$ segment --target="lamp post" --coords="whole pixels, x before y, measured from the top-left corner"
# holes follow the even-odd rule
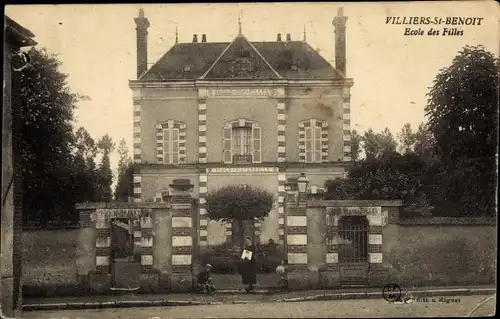
[[[297,180],[298,193],[298,197],[297,204],[298,206],[301,199],[302,198],[304,198],[305,194],[306,194],[309,182],[309,181],[305,173],[301,173]]]

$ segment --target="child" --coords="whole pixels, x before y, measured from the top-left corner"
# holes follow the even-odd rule
[[[283,290],[288,289],[288,281],[286,269],[284,260],[282,260],[280,266],[279,264],[276,268],[276,274],[277,272],[280,276],[279,285],[278,283],[279,288],[283,291]]]
[[[214,293],[215,289],[215,288],[211,280],[210,273],[213,267],[209,264],[205,265],[204,270],[199,273],[197,277],[197,284],[199,291],[204,292],[205,290],[208,294],[212,295]]]

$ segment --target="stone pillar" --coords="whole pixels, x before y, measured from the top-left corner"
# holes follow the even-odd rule
[[[138,174],[134,174],[133,177],[133,201],[139,203],[141,202],[142,190],[141,184],[142,180],[142,176]]]
[[[330,209],[327,209],[325,213],[325,221],[326,229],[325,238],[326,250],[325,259],[326,267],[325,271],[321,275],[321,283],[324,288],[331,288],[339,286],[340,282],[340,277],[338,261],[338,218],[334,215]]]
[[[109,291],[112,285],[111,262],[111,234],[110,221],[103,210],[97,209],[96,212],[96,254],[95,261],[96,267],[95,272],[92,273],[90,277],[90,284],[92,292],[100,293]]]
[[[164,203],[165,207],[157,208],[154,209],[152,214],[153,220],[153,267],[158,273],[158,290],[164,292],[170,290],[170,281],[169,279],[171,266],[172,246],[172,218],[170,210]]]
[[[185,292],[191,290],[193,284],[192,267],[192,254],[193,236],[192,232],[197,230],[192,228],[192,196],[191,194],[193,187],[189,180],[179,179],[181,180],[174,180],[174,183],[170,185],[172,205],[172,266],[170,286],[172,292]]]
[[[199,212],[199,247],[206,247],[208,244],[208,233],[207,229],[208,223],[207,213],[206,209],[207,183],[208,176],[206,175],[206,169],[204,169],[205,172],[200,173],[199,180],[199,204],[198,208]]]
[[[278,146],[277,163],[286,163],[286,107],[285,88],[278,88],[277,91],[277,138]]]
[[[368,215],[369,224],[368,243],[368,252],[369,270],[368,277],[370,286],[382,286],[387,283],[388,277],[388,272],[383,265],[382,242],[382,230],[383,220],[381,207],[377,208],[376,213]]]
[[[278,241],[279,245],[283,247],[285,242],[285,198],[287,193],[285,189],[286,179],[286,174],[280,170],[280,173],[278,173],[278,232],[279,236]]]
[[[85,292],[90,289],[90,276],[92,272],[96,270],[96,221],[91,219],[92,210],[83,210],[79,212],[79,223],[80,225],[77,248],[77,279],[81,290]]]
[[[153,237],[153,219],[151,216],[151,210],[146,210],[140,219],[141,231],[141,263],[140,284],[140,288],[141,292],[157,292],[159,289],[159,276],[158,272],[153,269],[154,260],[153,253],[153,248],[154,244]]]
[[[352,160],[351,155],[351,128],[350,105],[350,91],[349,87],[344,87],[342,90],[342,95],[343,103],[342,101],[343,111],[343,117],[342,115],[343,123],[343,159],[342,157],[343,162],[349,162]]]
[[[224,233],[226,237],[226,243],[230,244],[231,246],[229,247],[233,247],[236,244],[238,243],[234,242],[233,243],[233,239],[232,232],[233,222],[226,222],[224,226],[225,226],[225,230]]]
[[[134,219],[132,220],[133,242],[133,261],[135,262],[139,262],[141,261],[142,249],[142,240],[141,223],[139,219]]]
[[[303,201],[304,197],[298,195],[298,201],[287,201],[286,222],[286,242],[288,261],[289,283],[289,288],[307,288],[309,284],[307,276],[308,270],[307,247],[307,219],[305,202]],[[287,199],[291,199],[290,194]]]
[[[256,218],[254,220],[254,232],[255,240],[256,242],[260,242],[261,230],[262,225],[262,221]]]

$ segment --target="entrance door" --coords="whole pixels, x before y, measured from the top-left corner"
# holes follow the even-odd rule
[[[340,218],[338,225],[339,264],[340,280],[341,285],[346,286],[350,286],[367,285],[368,281],[368,230],[369,225],[366,216],[344,216]]]
[[[139,289],[139,280],[141,268],[140,260],[134,260],[134,242],[132,226],[132,219],[111,219],[111,249],[113,284],[114,290],[129,290],[133,291]]]

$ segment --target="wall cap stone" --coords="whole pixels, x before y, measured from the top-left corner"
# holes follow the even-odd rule
[[[322,207],[398,207],[403,206],[402,200],[309,200],[307,204],[307,208]]]
[[[170,208],[171,205],[167,203],[151,203],[143,202],[139,203],[121,202],[108,202],[110,203],[102,202],[86,202],[82,203],[77,203],[75,206],[77,210],[105,209],[159,209]]]
[[[400,217],[399,224],[402,225],[497,225],[496,218],[492,217],[466,217],[468,218],[460,217]]]

